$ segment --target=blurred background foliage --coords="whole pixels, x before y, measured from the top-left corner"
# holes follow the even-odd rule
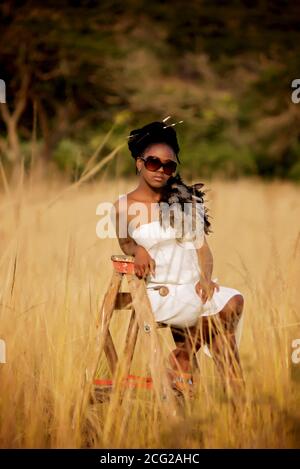
[[[253,175],[268,178],[287,178],[300,182],[300,105],[292,102],[292,81],[300,76],[300,6],[299,2],[257,0],[251,1],[158,1],[150,2],[133,0],[70,1],[34,1],[3,1],[0,5],[1,30],[0,41],[1,68],[0,77],[6,81],[7,103],[0,105],[0,153],[2,165],[10,171],[23,158],[27,169],[33,162],[33,147],[35,157],[45,168],[54,165],[73,179],[79,177],[92,154],[102,145],[96,157],[97,162],[123,142],[116,161],[109,164],[107,172],[113,176],[117,170],[119,175],[135,175],[134,165],[126,144],[131,129],[171,115],[170,122],[185,121],[176,127],[181,147],[182,175],[193,176],[234,178]]]

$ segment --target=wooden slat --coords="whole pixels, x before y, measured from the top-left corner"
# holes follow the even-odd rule
[[[122,274],[115,271],[113,271],[112,277],[107,291],[104,298],[102,306],[100,312],[99,324],[98,328],[97,339],[98,347],[96,347],[96,351],[98,359],[93,374],[93,378],[95,377],[98,367],[102,352],[105,348],[106,355],[109,362],[110,369],[115,370],[115,366],[113,363],[117,356],[110,334],[109,329],[110,320],[111,320],[115,305],[116,299],[122,280]],[[108,337],[108,346],[106,346]]]
[[[106,294],[104,298],[103,305],[100,312],[100,319],[99,323],[100,323],[99,333],[104,334],[104,339],[108,329],[113,312],[115,307],[116,299],[118,294],[122,279],[122,275],[114,270],[112,276],[111,281]]]
[[[113,377],[115,389],[119,390],[114,396],[114,398],[111,402],[111,406],[110,410],[113,414],[118,408],[122,403],[124,395],[124,390],[122,384],[124,380],[129,373],[137,339],[139,326],[135,316],[135,312],[136,311],[132,310],[126,336],[125,343],[122,355],[118,361],[116,369]]]
[[[123,351],[123,355],[120,361],[122,360],[122,372],[125,376],[129,374],[132,361],[137,340],[139,327],[136,319],[136,315],[134,310],[132,310],[130,319],[126,336],[124,349]]]
[[[98,328],[95,339],[95,361],[86,367],[85,378],[83,389],[83,397],[81,403],[79,414],[79,422],[84,417],[88,403],[93,396],[93,384],[98,368],[102,352],[104,348],[109,331],[109,325],[114,309],[117,294],[119,290],[122,280],[122,275],[114,270],[113,271],[111,279],[101,307],[98,322]]]
[[[120,389],[124,380],[129,373],[133,356],[138,334],[139,327],[138,323],[136,319],[134,310],[132,310],[129,323],[127,332],[125,342],[123,353],[118,362],[115,373],[113,377],[116,389]],[[118,392],[114,397],[114,402],[112,402],[112,407],[116,409],[122,404],[124,393]]]
[[[117,366],[118,360],[117,352],[116,351],[112,338],[110,331],[108,329],[106,337],[106,341],[104,345],[104,350],[108,363],[111,373],[114,374]]]

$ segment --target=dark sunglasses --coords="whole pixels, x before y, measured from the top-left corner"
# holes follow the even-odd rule
[[[170,160],[165,163],[162,162],[158,157],[154,156],[148,156],[146,157],[140,157],[144,162],[146,169],[153,172],[156,171],[162,167],[163,167],[163,173],[170,176],[176,171],[177,165],[178,164],[174,161]]]

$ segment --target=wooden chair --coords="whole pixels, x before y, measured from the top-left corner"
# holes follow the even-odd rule
[[[112,255],[111,259],[113,264],[113,271],[110,283],[103,300],[98,327],[98,358],[93,377],[94,391],[98,381],[96,377],[102,352],[104,352],[113,378],[114,387],[124,379],[129,373],[138,335],[138,333],[142,334],[142,341],[144,345],[145,353],[149,353],[149,366],[152,382],[152,386],[159,404],[170,415],[175,417],[177,404],[174,393],[171,388],[167,374],[157,328],[166,326],[155,321],[150,302],[147,294],[144,280],[137,277],[134,272],[134,257],[123,255]],[[130,315],[129,325],[126,336],[125,345],[122,357],[118,357],[117,352],[109,328],[114,311],[127,308]],[[127,280],[129,292],[120,291],[124,276]]]

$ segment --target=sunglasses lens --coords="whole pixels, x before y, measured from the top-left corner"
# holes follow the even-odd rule
[[[166,163],[163,164],[159,158],[153,156],[149,156],[145,161],[144,163],[147,170],[152,171],[156,171],[163,166],[163,170],[166,175],[172,175],[173,171],[174,173],[177,167],[177,163],[174,161],[170,161]]]
[[[148,157],[145,161],[145,166],[147,170],[152,171],[157,171],[161,166],[161,162],[158,158],[152,157]]]
[[[174,171],[175,173],[175,171],[177,167],[177,163],[172,161],[169,162],[164,165],[164,173],[167,175],[171,175]]]

